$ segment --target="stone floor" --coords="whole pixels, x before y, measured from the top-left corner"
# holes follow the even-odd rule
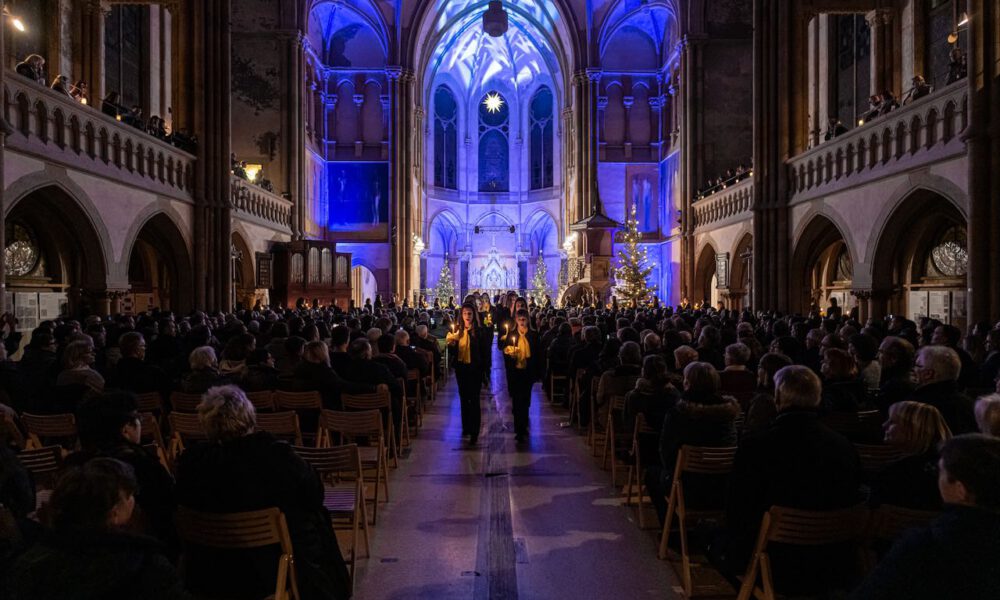
[[[610,486],[608,473],[601,470],[576,430],[559,427],[566,414],[550,408],[537,385],[532,403],[530,442],[515,446],[500,356],[495,353],[492,396],[483,396],[484,431],[476,448],[468,449],[462,440],[456,382],[451,378],[425,415],[424,426],[412,442],[412,454],[390,473],[390,501],[380,507],[378,527],[373,531],[372,558],[359,561],[356,597],[363,600],[388,599],[597,599],[680,598],[672,568],[656,558],[654,533],[637,528],[634,511],[622,507]]]

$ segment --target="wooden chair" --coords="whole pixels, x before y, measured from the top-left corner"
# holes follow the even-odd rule
[[[366,438],[368,446],[359,447],[359,454],[363,470],[374,471],[374,475],[367,480],[374,481],[372,524],[376,524],[379,499],[379,486],[381,482],[385,495],[385,501],[389,500],[387,447],[381,412],[375,409],[366,411],[341,411],[323,410],[320,417],[320,430],[319,439],[320,447],[330,447],[334,433],[340,438],[341,443],[351,443],[360,438]]]
[[[569,380],[568,376],[554,373],[550,371],[549,387],[550,397],[550,403],[554,405],[568,400],[568,392],[567,387]]]
[[[137,403],[137,409],[141,412],[153,413],[158,416],[164,414],[163,400],[160,392],[148,392],[136,395]]]
[[[854,445],[860,457],[862,471],[869,478],[877,474],[887,466],[903,457],[902,453],[895,447],[883,444],[865,444],[855,443]]]
[[[54,489],[55,480],[62,468],[63,450],[61,446],[53,445],[21,451],[17,456],[18,461],[32,474],[36,489]]]
[[[398,468],[399,452],[394,423],[392,417],[392,407],[390,393],[386,391],[363,394],[342,394],[342,404],[347,411],[365,411],[377,409],[381,411],[386,424],[385,431],[387,448],[393,459],[393,467]]]
[[[582,380],[586,375],[586,369],[577,369],[570,383],[572,392],[570,399],[570,410],[569,423],[571,424],[576,420],[578,431],[582,428],[582,423],[580,407],[582,402],[586,400],[583,397],[583,391]],[[588,434],[587,443],[592,443]]]
[[[615,452],[619,449],[618,445],[621,441],[622,435],[617,429],[615,417],[617,414],[623,416],[625,404],[625,396],[612,396],[608,404],[604,450],[602,461],[602,468],[607,469],[609,456],[612,460],[610,465],[612,486],[617,488],[617,466],[618,460]]]
[[[824,511],[803,510],[777,506],[772,506],[763,518],[754,551],[742,583],[737,600],[748,600],[752,595],[762,600],[775,600],[771,563],[767,550],[771,542],[797,546],[816,546],[857,541],[863,537],[869,518],[869,511],[863,507]],[[761,581],[761,587],[757,586],[758,575]]]
[[[41,448],[50,440],[72,441],[71,446],[76,444],[77,430],[74,415],[70,413],[50,415],[35,415],[23,412],[20,419],[23,426],[28,435],[25,449]]]
[[[247,392],[246,395],[248,399],[254,406],[256,412],[275,412],[276,409],[272,391],[268,390],[252,392]]]
[[[297,446],[303,446],[303,436],[300,428],[298,414],[294,411],[283,411],[275,413],[261,413],[256,415],[257,428],[270,433],[276,437],[292,443]]]
[[[936,511],[927,511],[912,509],[894,505],[882,505],[872,511],[866,543],[865,556],[865,568],[869,571],[875,567],[879,558],[880,550],[884,551],[906,530],[925,525],[941,514]]]
[[[694,520],[714,518],[722,519],[726,512],[721,509],[688,509],[684,489],[685,475],[690,473],[723,477],[728,476],[732,469],[737,447],[707,447],[683,445],[678,453],[668,498],[668,506],[660,541],[658,555],[661,560],[667,558],[669,536],[674,515],[676,514],[681,545],[681,570],[680,574],[685,593],[690,598],[694,592],[691,557],[688,546],[687,533],[690,519]]]
[[[407,373],[407,377],[405,383],[406,399],[407,403],[412,403],[413,410],[416,418],[415,425],[418,432],[422,425],[422,419],[424,399],[423,396],[423,380],[418,369],[410,369]],[[411,384],[414,391],[412,395],[409,392]]]
[[[398,384],[403,391],[403,396],[400,409],[402,414],[401,418],[400,433],[400,446],[409,446],[410,442],[409,413],[409,404],[408,399],[406,396],[406,380],[402,378],[396,378]]]
[[[322,398],[318,391],[312,391],[294,392],[277,390],[272,394],[275,411],[295,411],[299,416],[300,422],[305,424],[304,436],[312,440],[318,431],[314,427],[318,420],[319,413],[323,409]]]
[[[333,447],[315,448],[295,446],[294,450],[300,457],[313,467],[324,481],[324,506],[334,519],[347,518],[352,532],[350,557],[352,585],[354,580],[356,563],[358,558],[358,542],[359,525],[363,529],[365,551],[364,558],[370,558],[370,537],[366,509],[363,473],[358,446],[353,444]]]
[[[173,466],[168,456],[167,455],[166,448],[155,442],[142,444],[142,447],[152,454],[156,456],[158,460],[167,472],[173,474]]]
[[[193,394],[175,391],[170,394],[170,401],[172,412],[193,413],[197,412],[197,408],[201,401],[202,394]]]
[[[281,550],[277,565],[277,576],[274,600],[299,599],[292,544],[285,517],[277,507],[255,511],[232,513],[206,513],[179,506],[176,515],[176,526],[182,543],[217,549],[234,550],[279,546]]]
[[[153,412],[140,412],[141,437],[142,441],[151,441],[157,443],[161,447],[166,447],[159,421]]]
[[[881,427],[883,420],[878,410],[867,410],[855,412],[834,412],[828,413],[821,418],[824,424],[853,441],[874,442],[881,439]]]
[[[168,416],[171,432],[171,437],[168,452],[171,461],[176,461],[177,457],[183,452],[186,443],[194,441],[207,439],[207,435],[201,425],[198,415],[189,413],[177,412],[173,412]]]
[[[596,402],[597,396],[597,386],[592,382],[588,401],[590,406],[590,416],[587,436],[588,442],[591,448],[593,458],[598,455],[598,437],[600,437],[600,444],[603,446],[606,442],[607,430],[599,431],[597,427],[597,418],[596,420],[597,410]]]
[[[428,350],[420,348],[415,348],[416,353],[422,357],[430,367],[428,376],[424,377],[425,383],[426,396],[425,401],[432,404],[436,399],[437,387],[437,369],[434,363],[434,353]]]
[[[640,529],[645,529],[645,506],[643,489],[644,483],[644,467],[641,460],[640,437],[644,436],[659,435],[660,432],[654,429],[647,424],[644,414],[639,414],[635,420],[632,436],[631,451],[633,461],[629,468],[624,492],[626,496],[625,505],[631,505],[634,491],[636,495],[637,518]]]

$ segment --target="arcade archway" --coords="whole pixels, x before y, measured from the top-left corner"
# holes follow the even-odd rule
[[[816,215],[810,221],[799,238],[793,253],[790,271],[790,291],[791,309],[795,312],[805,313],[811,310],[828,308],[831,298],[836,298],[839,306],[846,312],[856,303],[851,293],[853,278],[853,258],[842,233],[833,221],[822,215]]]
[[[190,303],[193,296],[189,253],[177,226],[165,213],[158,213],[148,220],[139,231],[129,256],[128,271],[130,291],[123,306],[124,311],[137,313],[156,308],[184,313],[192,308]]]

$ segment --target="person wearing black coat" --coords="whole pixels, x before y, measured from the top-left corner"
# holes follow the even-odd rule
[[[945,507],[942,514],[927,525],[909,530],[901,536],[852,597],[853,600],[937,600],[945,598],[968,600],[995,599],[1000,588],[1000,440],[977,434],[958,436],[944,443],[941,450],[939,488]]]
[[[206,395],[198,412],[209,441],[189,448],[180,456],[177,468],[176,496],[179,505],[204,512],[226,513],[259,510],[277,506],[285,516],[294,551],[298,585],[302,600],[343,599],[351,596],[350,577],[331,525],[330,516],[324,506],[324,487],[317,473],[296,454],[290,446],[266,432],[255,431],[256,415],[252,405],[237,387],[228,386],[214,389]],[[271,548],[225,551],[186,546],[187,584],[193,593],[212,597],[257,598],[274,593],[277,555]]]
[[[924,346],[917,353],[914,371],[917,381],[917,387],[907,399],[928,404],[937,408],[954,434],[958,434],[976,431],[976,426],[973,410],[973,401],[959,390],[958,380],[961,367],[960,357],[952,349],[944,346]]]
[[[456,378],[458,384],[461,406],[463,436],[469,436],[470,446],[477,443],[481,425],[480,391],[490,375],[492,356],[492,331],[479,325],[477,320],[478,314],[475,305],[465,303],[462,307],[453,331],[448,333],[446,337],[450,353],[454,358]]]
[[[504,361],[509,383],[515,432],[515,439],[519,442],[523,442],[527,436],[532,386],[541,377],[542,361],[540,342],[537,332],[529,329],[529,314],[523,309],[518,311],[515,317],[515,328],[506,338],[504,349]]]
[[[136,481],[129,466],[112,458],[95,458],[80,467],[70,469],[60,479],[47,507],[46,520],[51,527],[34,546],[21,555],[0,587],[5,600],[36,600],[41,599],[88,600],[127,599],[134,600],[190,600],[175,570],[164,555],[162,545],[155,539],[130,533],[126,529],[132,516]]]
[[[878,356],[881,364],[880,385],[875,400],[876,406],[884,417],[888,416],[889,407],[893,404],[907,399],[916,388],[916,383],[913,378],[913,365],[915,352],[912,345],[907,341],[899,337],[889,336],[882,340],[878,350]]]
[[[805,366],[793,365],[780,369],[775,376],[775,401],[778,414],[769,429],[743,439],[737,452],[726,495],[727,531],[728,540],[715,549],[725,548],[720,559],[725,569],[742,575],[758,534],[764,512],[774,505],[812,510],[839,509],[855,505],[859,502],[860,461],[854,446],[843,436],[820,422],[818,413],[821,396],[821,384],[815,373]],[[789,549],[776,547],[771,553],[777,588],[785,593],[811,593],[818,587],[838,586],[851,579],[855,565],[842,548]]]
[[[740,413],[740,406],[735,398],[720,395],[721,382],[717,370],[708,362],[693,362],[686,366],[684,373],[684,390],[679,401],[667,410],[663,419],[658,443],[659,453],[659,468],[651,466],[647,471],[647,487],[662,524],[665,520],[667,509],[666,497],[669,493],[678,454],[683,445],[722,447],[736,446],[737,437],[735,419]],[[708,508],[715,504],[721,508],[720,500],[724,495],[725,481],[719,477],[699,478],[692,474],[685,478],[685,499],[692,508]]]

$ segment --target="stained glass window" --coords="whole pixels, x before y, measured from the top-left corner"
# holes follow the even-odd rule
[[[530,109],[530,162],[531,190],[548,188],[553,186],[553,131],[554,126],[553,111],[553,96],[551,90],[544,86],[539,89],[531,100]]]
[[[479,192],[509,192],[509,153],[508,149],[509,121],[509,107],[507,101],[498,92],[492,91],[483,96],[479,103]]]
[[[968,270],[968,255],[964,228],[957,226],[948,230],[941,238],[939,242],[931,251],[931,258],[934,268],[946,277],[964,277]]]
[[[27,229],[18,224],[13,224],[9,229],[7,235],[7,244],[4,255],[5,267],[7,274],[14,277],[24,276],[29,274],[37,267],[40,255],[37,244]]]
[[[435,115],[434,124],[434,186],[450,189],[457,189],[457,124],[458,108],[454,96],[448,88],[442,85],[437,88],[434,98]]]

